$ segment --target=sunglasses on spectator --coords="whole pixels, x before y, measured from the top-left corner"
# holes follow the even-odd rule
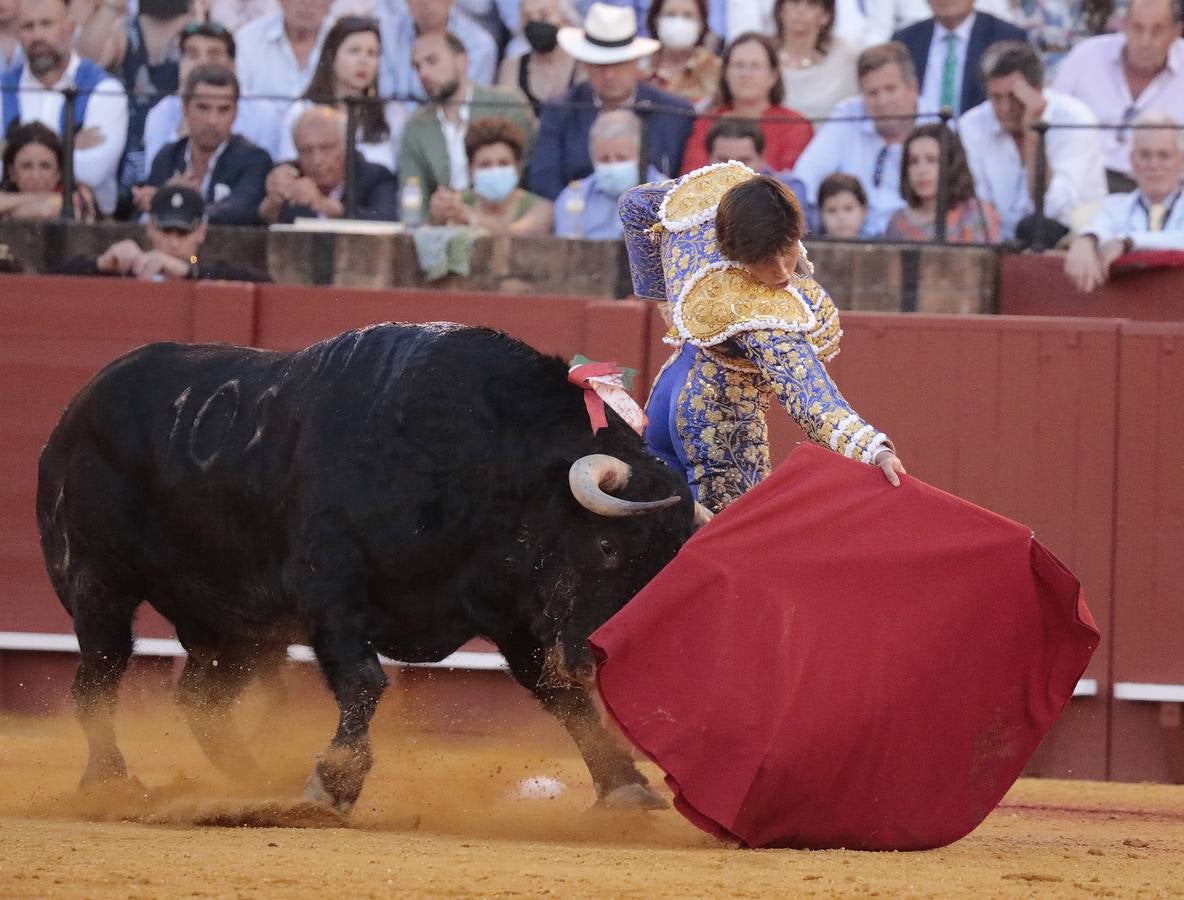
[[[231,33],[226,27],[219,23],[214,21],[189,22],[181,29],[181,38],[197,35],[219,38],[228,37]]]

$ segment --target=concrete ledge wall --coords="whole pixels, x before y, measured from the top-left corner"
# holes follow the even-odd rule
[[[1163,780],[1181,777],[1180,703],[1184,701],[1184,657],[1177,649],[1184,616],[1180,585],[1184,583],[1184,489],[1179,451],[1184,438],[1184,326],[1153,326],[1107,319],[1065,319],[848,312],[844,317],[844,348],[830,370],[854,406],[892,436],[914,475],[1025,523],[1079,575],[1105,640],[1086,675],[1098,684],[1098,694],[1077,699],[1036,756],[1030,771],[1046,775]],[[223,341],[284,349],[297,347],[347,328],[387,320],[450,320],[501,327],[546,351],[615,360],[641,370],[640,397],[670,349],[660,343],[666,327],[653,303],[559,296],[511,296],[498,292],[399,291],[182,282],[163,285],[115,280],[7,276],[0,285],[0,534],[0,631],[63,633],[71,628],[43,572],[33,513],[37,454],[68,400],[102,365],[127,350],[150,340]],[[0,703],[26,709],[31,698],[20,685],[35,683],[38,704],[65,697],[61,662],[42,668],[28,657],[0,659]],[[775,457],[781,459],[799,437],[785,415],[770,415]],[[1113,699],[1115,683],[1156,687],[1153,699]],[[146,614],[137,623],[143,637],[171,637],[167,623]]]
[[[412,239],[407,233],[383,236],[282,231],[253,228],[211,227],[204,255],[270,274],[275,283],[374,288],[427,288],[521,294],[555,294],[624,299],[632,293],[628,262],[622,242],[498,236],[479,237],[472,243],[469,275],[452,274],[429,283],[420,270]],[[837,303],[843,308],[861,310],[987,313],[995,311],[1001,253],[991,248],[947,247],[816,241],[809,249]],[[53,273],[63,260],[78,255],[97,255],[113,242],[129,237],[146,243],[140,226],[114,223],[90,225],[32,222],[0,222],[0,239],[30,272]]]

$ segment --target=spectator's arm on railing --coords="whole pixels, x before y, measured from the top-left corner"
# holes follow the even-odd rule
[[[99,82],[87,104],[81,135],[93,129],[101,133],[101,140],[93,146],[77,149],[74,154],[75,177],[79,181],[94,186],[99,186],[114,176],[125,147],[129,119],[127,98],[118,82],[112,78],[106,78]]]

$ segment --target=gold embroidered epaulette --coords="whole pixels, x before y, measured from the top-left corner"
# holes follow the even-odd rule
[[[760,282],[738,263],[720,262],[705,267],[687,281],[680,296],[672,307],[672,329],[666,340],[675,344],[687,342],[703,347],[713,346],[740,332],[759,328],[810,333],[817,325],[816,317],[805,299],[795,289],[772,289]]]

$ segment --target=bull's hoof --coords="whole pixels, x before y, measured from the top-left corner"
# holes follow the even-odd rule
[[[667,801],[648,786],[640,783],[630,783],[616,788],[606,794],[597,801],[594,808],[613,810],[661,810],[668,809],[670,805]]]
[[[84,788],[89,786],[123,782],[129,780],[126,764],[121,755],[97,762],[93,759],[89,761],[80,780],[80,787]]]
[[[303,798],[312,803],[328,808],[343,816],[348,816],[354,805],[354,801],[335,797],[326,787],[318,771],[314,770],[307,781],[303,793]]]

